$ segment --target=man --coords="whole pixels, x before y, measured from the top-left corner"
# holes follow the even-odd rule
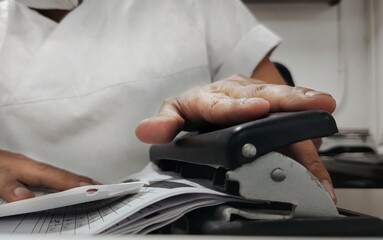
[[[76,172],[103,182],[112,182],[139,170],[148,162],[148,145],[141,144],[133,137],[135,132],[140,140],[147,143],[169,143],[182,129],[195,129],[204,124],[234,124],[256,119],[269,112],[321,109],[332,112],[336,104],[330,95],[304,88],[294,88],[283,85],[283,80],[269,59],[269,55],[279,42],[278,37],[256,21],[240,1],[201,0],[167,1],[133,0],[93,1],[61,0],[14,0],[10,11],[6,36],[0,54],[0,109],[1,113],[0,128],[0,164],[0,195],[9,202],[34,196],[27,186],[44,186],[60,190],[95,183],[91,178],[71,173]],[[304,165],[320,180],[331,196],[335,200],[329,176],[322,164],[311,140],[291,145],[285,152]],[[158,107],[159,111],[157,117],[141,120],[156,114]]]

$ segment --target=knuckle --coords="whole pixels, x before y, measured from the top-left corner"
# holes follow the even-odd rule
[[[240,81],[247,80],[245,81],[249,80],[249,78],[243,75],[239,74],[234,74],[230,76],[226,79],[231,80]]]
[[[14,177],[9,168],[5,166],[0,166],[0,192],[4,192],[7,189],[11,188],[16,184],[14,184],[16,181],[16,177]]]
[[[22,159],[20,160],[28,159],[28,157],[20,153],[12,153],[12,154],[15,158]]]
[[[265,84],[255,84],[251,86],[252,88],[252,94],[255,96],[260,95],[267,91],[268,89],[269,91],[269,85]]]
[[[6,166],[0,165],[0,175],[3,175],[10,172],[8,167]],[[0,183],[1,185],[1,181]]]
[[[234,74],[232,75],[231,75],[228,77],[222,80],[235,80],[243,78],[243,76],[238,74]]]
[[[7,166],[0,166],[0,186],[1,186],[7,185],[7,180],[11,178],[13,175],[11,169]]]
[[[207,101],[209,101],[208,104],[210,111],[211,112],[216,109],[219,104],[219,99],[215,98],[212,98]]]
[[[252,82],[253,79],[248,78],[242,75],[232,75],[225,80],[230,83],[234,83],[239,84],[243,86],[247,85]]]
[[[47,171],[53,168],[52,167],[52,166],[49,165],[44,163],[39,162],[35,162],[35,165],[37,170],[42,172]]]
[[[173,97],[169,97],[164,100],[162,104],[163,105],[171,105],[175,103],[176,101],[177,103],[177,101],[176,97],[172,96]]]
[[[175,96],[171,96],[173,97],[166,98],[162,103],[161,109],[162,111],[170,108],[181,109],[183,101],[181,101],[179,97]]]
[[[323,169],[324,167],[322,163],[320,162],[314,161],[316,162],[313,162],[309,163],[307,167],[314,170],[319,169]]]
[[[210,87],[209,91],[213,93],[222,93],[226,92],[224,90],[227,83],[231,81],[232,80],[227,80],[226,82],[220,81],[221,82],[217,82],[210,84],[209,85],[209,89]]]
[[[317,174],[320,174],[327,173],[327,171],[322,163],[323,162],[313,162],[311,163],[307,166],[306,167],[310,172],[317,176]]]

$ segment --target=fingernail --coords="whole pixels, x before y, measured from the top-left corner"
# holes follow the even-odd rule
[[[14,189],[14,195],[17,197],[22,197],[31,193],[31,191],[24,187],[18,187]]]
[[[337,201],[337,200],[334,189],[332,185],[328,180],[324,180],[323,182],[322,180],[322,185],[328,193],[335,204]]]
[[[81,186],[85,186],[94,185],[94,184],[87,182],[80,182],[79,185]]]
[[[320,95],[331,96],[330,94],[323,92],[315,91],[312,90],[305,92],[304,95],[310,97],[312,97]]]

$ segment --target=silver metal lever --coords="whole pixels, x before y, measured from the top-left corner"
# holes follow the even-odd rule
[[[239,168],[227,172],[227,179],[237,181],[240,187],[239,192],[241,196],[250,199],[279,201],[292,203],[296,205],[295,213],[295,217],[333,217],[340,216],[334,203],[319,181],[304,167],[292,159],[284,155],[275,152],[271,152],[261,157],[250,163],[244,164]]]

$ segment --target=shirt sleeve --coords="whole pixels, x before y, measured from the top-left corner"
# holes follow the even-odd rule
[[[262,59],[280,43],[280,38],[275,34],[257,21],[256,19],[243,3],[239,0],[208,0],[210,1],[202,0],[199,2],[203,17],[207,50],[211,74],[214,82],[234,74],[239,74],[249,76]]]

